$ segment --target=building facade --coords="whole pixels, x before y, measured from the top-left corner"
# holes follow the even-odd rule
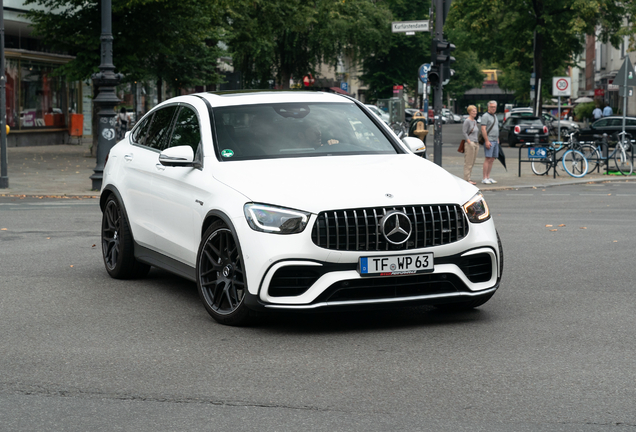
[[[82,113],[82,90],[79,82],[70,82],[54,73],[56,68],[72,60],[71,56],[52,52],[37,39],[32,36],[32,29],[24,14],[30,8],[38,7],[33,5],[25,6],[22,0],[4,0],[5,47],[6,103],[7,123],[12,129],[6,140],[9,147],[22,146],[60,144],[69,142],[69,128],[72,114]]]

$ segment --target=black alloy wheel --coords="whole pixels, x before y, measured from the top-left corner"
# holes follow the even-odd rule
[[[103,212],[101,236],[103,260],[107,271],[111,277],[118,279],[128,279],[142,277],[146,275],[150,269],[149,265],[138,262],[134,256],[134,243],[131,231],[118,200],[113,196],[108,198]]]
[[[232,232],[223,222],[217,221],[210,226],[204,235],[198,252],[196,273],[197,277],[197,285],[200,297],[208,313],[219,323],[230,325],[244,325],[250,321],[250,311],[245,305],[244,301],[247,288],[242,258],[238,244]]]

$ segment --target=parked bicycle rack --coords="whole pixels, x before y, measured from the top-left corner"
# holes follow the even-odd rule
[[[533,147],[529,147],[527,143],[525,147],[519,147],[518,173],[518,177],[521,177],[521,163],[531,163],[537,160],[546,158],[548,156],[547,147],[541,146],[539,144],[539,136],[535,135]],[[528,153],[528,158],[523,160],[521,154],[524,149],[527,149]],[[556,166],[553,166],[553,177],[556,178]]]

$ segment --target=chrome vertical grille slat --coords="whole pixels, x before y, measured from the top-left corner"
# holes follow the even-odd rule
[[[452,204],[441,204],[437,205],[418,205],[414,206],[363,208],[340,210],[331,210],[319,214],[312,230],[312,240],[317,246],[331,250],[354,251],[391,251],[415,249],[446,244],[461,240],[468,234],[470,226],[461,206]],[[396,210],[402,212],[409,218],[413,231],[407,242],[400,245],[395,245],[387,242],[381,231],[380,222],[387,213]]]

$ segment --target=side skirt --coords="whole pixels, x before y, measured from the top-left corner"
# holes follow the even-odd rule
[[[143,263],[163,269],[189,280],[196,283],[196,269],[176,260],[154,251],[148,248],[141,246],[135,242],[134,249],[135,258],[139,261]]]

